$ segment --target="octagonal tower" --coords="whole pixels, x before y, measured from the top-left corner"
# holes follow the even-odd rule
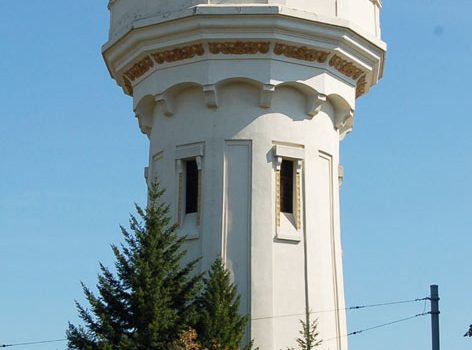
[[[326,348],[333,350],[347,350],[340,230],[339,209],[339,188],[343,170],[339,163],[339,142],[352,130],[356,98],[366,94],[382,75],[386,46],[380,39],[379,13],[381,5],[378,0],[110,0],[111,21],[109,40],[103,47],[103,55],[112,77],[133,100],[133,106],[141,130],[150,140],[149,164],[145,172],[148,183],[156,176],[167,190],[165,197],[182,234],[187,234],[186,246],[190,258],[202,256],[200,270],[206,271],[216,256],[221,256],[232,275],[242,296],[240,312],[250,314],[247,339],[252,338],[261,350],[276,350],[296,345],[300,319],[305,320],[307,313],[319,320],[319,329]]]

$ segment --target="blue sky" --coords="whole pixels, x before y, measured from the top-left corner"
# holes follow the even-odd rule
[[[119,224],[126,225],[134,202],[143,203],[145,194],[143,170],[147,160],[147,140],[139,131],[131,109],[131,102],[110,78],[100,54],[100,47],[106,41],[108,26],[107,0],[89,1],[30,0],[0,3],[0,197],[0,344],[63,338],[68,321],[77,322],[73,299],[83,300],[79,280],[91,286],[95,284],[99,261],[111,265],[113,261],[109,245],[121,241]],[[358,102],[354,132],[342,142],[342,161],[345,168],[345,178],[341,195],[345,285],[347,306],[401,300],[427,296],[432,282],[440,285],[442,347],[458,350],[470,349],[472,340],[461,337],[472,320],[471,282],[469,260],[472,243],[472,179],[470,90],[472,49],[470,23],[472,4],[469,0],[450,1],[440,0],[384,1],[382,20],[383,37],[389,46],[384,79]],[[430,349],[429,317],[421,318],[349,337],[350,349]],[[423,312],[424,302],[348,312],[349,332]],[[65,343],[18,347],[25,349],[65,349]]]

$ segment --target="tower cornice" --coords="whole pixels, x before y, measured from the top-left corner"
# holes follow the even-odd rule
[[[169,15],[136,20],[127,32],[103,45],[103,55],[112,76],[128,94],[132,94],[133,87],[143,79],[157,70],[191,62],[226,58],[251,59],[274,59],[311,66],[315,68],[323,68],[357,86],[357,96],[362,95],[382,77],[386,44],[346,20],[326,18],[315,14],[287,8],[283,6],[218,6],[201,5]],[[210,47],[216,43],[233,45],[237,42],[247,46],[256,43],[268,45],[269,50],[255,52],[251,49],[237,53],[226,50],[217,53]],[[323,59],[313,59],[318,53]],[[198,83],[211,84],[215,82],[207,81]],[[248,15],[241,18],[242,13]]]

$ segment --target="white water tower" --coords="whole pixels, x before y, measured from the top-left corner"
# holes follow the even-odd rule
[[[307,311],[344,309],[342,258],[340,235],[339,188],[343,170],[339,163],[339,143],[352,128],[356,99],[367,93],[382,75],[386,46],[380,37],[379,12],[382,4],[377,0],[110,0],[111,19],[109,39],[103,48],[103,55],[112,77],[132,99],[141,130],[150,140],[149,163],[145,173],[149,182],[156,176],[167,190],[165,198],[182,233],[189,235],[186,244],[190,257],[203,256],[200,268],[206,271],[216,256],[222,256],[242,295],[241,312],[251,315],[248,335],[261,350],[277,350],[296,345],[300,319],[304,320]],[[347,350],[345,311],[332,311],[312,314],[312,319],[317,318],[325,350]]]

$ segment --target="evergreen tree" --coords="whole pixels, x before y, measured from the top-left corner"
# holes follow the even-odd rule
[[[201,288],[201,276],[193,274],[196,260],[182,266],[181,261],[186,252],[182,250],[183,237],[177,237],[176,226],[169,223],[168,206],[159,202],[163,192],[156,184],[149,190],[149,205],[144,209],[136,205],[138,217],[131,215],[129,231],[121,227],[125,242],[120,247],[112,246],[115,257],[116,274],[101,264],[97,287],[99,296],[95,295],[90,289],[83,285],[85,296],[90,306],[89,310],[76,302],[79,314],[85,326],[70,325],[67,331],[68,349],[93,350],[168,350],[174,348],[180,337],[196,321],[195,299]]]
[[[300,320],[302,328],[299,332],[301,337],[297,338],[298,349],[303,350],[311,350],[321,345],[323,341],[318,339],[319,335],[317,328],[317,319],[311,322],[308,314],[306,322]]]
[[[212,265],[207,278],[204,279],[205,284],[203,293],[199,300],[199,305],[200,317],[197,325],[197,329],[200,343],[205,347],[211,350],[238,350],[242,341],[248,320],[248,316],[241,316],[239,312],[240,297],[235,286],[231,281],[229,273],[223,265],[222,261],[218,257]],[[248,350],[252,348],[252,342],[243,349]]]

